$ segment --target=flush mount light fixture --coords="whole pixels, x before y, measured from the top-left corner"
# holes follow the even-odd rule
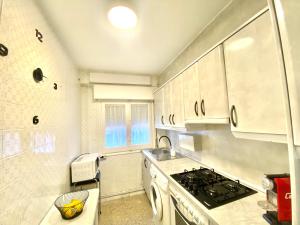
[[[119,6],[115,6],[110,9],[108,13],[108,18],[112,25],[118,28],[123,29],[130,29],[135,27],[137,23],[137,18],[136,14],[133,10],[128,7],[120,5]]]

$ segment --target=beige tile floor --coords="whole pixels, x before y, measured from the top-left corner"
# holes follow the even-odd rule
[[[145,194],[140,194],[142,195],[137,195],[119,199],[105,202],[102,203],[102,213],[99,219],[99,225],[154,225],[152,218],[152,213],[150,203],[148,199]]]

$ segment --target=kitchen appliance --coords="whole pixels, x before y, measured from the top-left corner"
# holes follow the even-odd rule
[[[152,178],[150,172],[151,162],[144,154],[143,158],[142,173],[143,184],[145,191],[146,194],[149,200],[150,200],[150,186]]]
[[[91,153],[89,154],[85,154],[81,155],[74,160],[71,164],[71,183],[73,183],[91,180],[95,178],[97,173],[98,173],[99,168],[99,164],[100,158],[98,153]]]
[[[169,193],[168,195],[169,187],[168,188],[169,183],[168,180],[152,163],[150,167],[150,172],[152,179],[150,186],[150,198],[153,214],[155,225],[170,225],[170,210]]]
[[[172,183],[171,182],[169,186],[170,194],[170,217],[171,225],[216,225],[216,223],[196,205],[189,199],[187,198],[185,194],[182,194],[180,190]]]
[[[240,184],[239,180],[234,181],[227,178],[215,172],[211,169],[200,167],[200,169],[194,169],[190,171],[185,170],[183,173],[175,174],[170,176],[188,191],[188,192],[203,204],[206,208],[211,209],[231,202],[256,193],[255,191],[241,184]]]
[[[98,153],[87,153],[79,156],[73,160],[70,167],[71,177],[71,188],[73,191],[77,191],[86,190],[97,188],[99,190],[98,209],[98,213],[101,214],[101,183],[100,181],[101,177],[100,168],[99,170],[100,161],[104,160],[106,159],[102,156],[100,157]]]
[[[274,225],[290,225],[292,216],[291,205],[291,199],[290,178],[290,174],[270,174],[265,176],[263,180],[263,186],[266,190],[267,204],[267,212],[263,216],[268,223]]]

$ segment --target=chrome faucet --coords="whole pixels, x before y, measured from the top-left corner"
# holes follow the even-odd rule
[[[163,135],[162,137],[161,135],[158,141],[158,146],[159,148],[159,144],[162,138],[166,138],[168,141],[171,149],[172,147],[172,145],[170,140],[168,136]]]

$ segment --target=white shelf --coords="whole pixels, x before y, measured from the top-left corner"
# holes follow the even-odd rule
[[[95,189],[88,190],[89,192],[89,196],[85,205],[83,211],[79,216],[75,218],[70,220],[66,220],[62,219],[61,215],[57,208],[53,205],[52,206],[44,218],[41,222],[40,225],[62,225],[66,224],[71,225],[91,225],[98,224],[96,220],[98,220],[98,207],[99,189]]]

